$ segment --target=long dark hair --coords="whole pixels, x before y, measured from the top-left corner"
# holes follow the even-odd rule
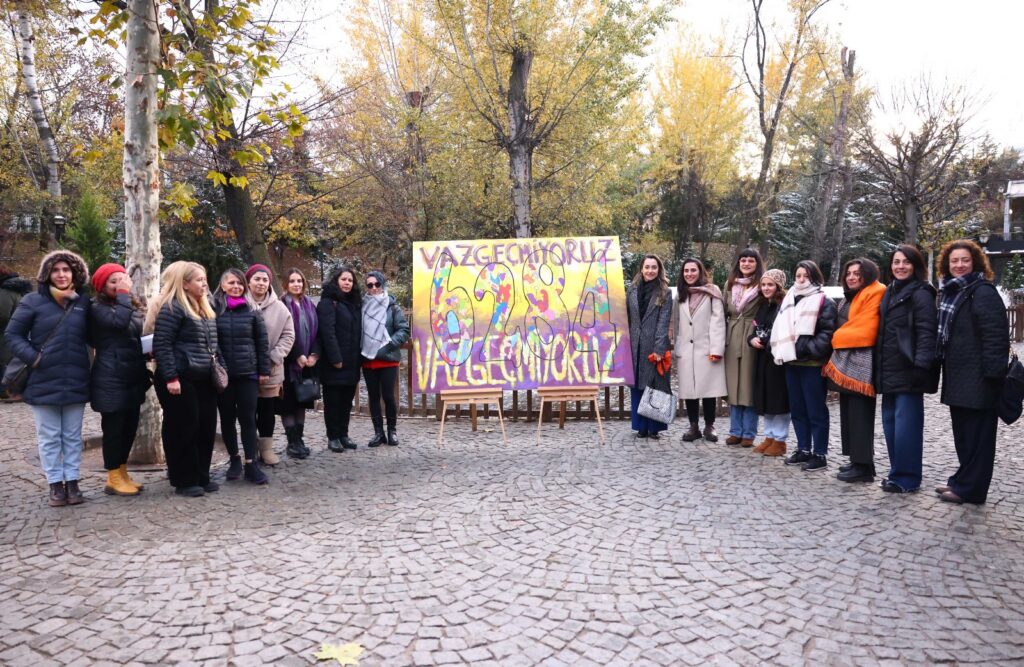
[[[824,277],[818,265],[813,260],[803,260],[798,262],[794,271],[794,277],[797,269],[803,268],[808,274],[809,279],[811,283],[820,286],[824,285]]]
[[[332,272],[329,279],[322,285],[322,294],[330,294],[334,293],[338,294],[340,299],[361,302],[361,292],[355,269],[349,265],[341,265]],[[340,276],[346,272],[350,273],[353,278],[353,286],[347,298],[340,290],[338,283]]]
[[[651,253],[647,253],[643,258],[632,281],[633,288],[639,288],[643,281],[643,266],[649,258],[655,260],[658,266],[658,274],[655,280],[659,283],[659,287],[658,292],[654,299],[656,305],[660,306],[664,304],[665,298],[669,291],[668,282],[664,264],[658,255]]]
[[[755,271],[752,277],[752,285],[759,285],[760,280],[765,270],[763,260],[760,254],[756,249],[750,248],[746,248],[738,254],[735,261],[726,284],[726,292],[730,291],[734,285],[735,281],[744,277],[739,266],[740,259],[753,257],[756,261],[756,266]]]
[[[874,262],[866,258],[856,258],[848,261],[843,265],[840,276],[841,284],[845,295],[850,299],[864,287],[879,280],[880,275],[879,268]],[[860,266],[862,281],[862,285],[857,291],[850,294],[846,284],[846,277],[848,269],[855,264]]]
[[[692,257],[684,259],[680,266],[677,284],[677,301],[681,303],[687,299],[690,285],[685,281],[683,272],[687,264],[696,264],[699,270],[698,280],[693,286],[702,286],[708,284],[708,272],[705,266],[699,258]]]
[[[896,247],[889,257],[887,268],[887,274],[890,278],[890,281],[894,280],[892,273],[892,264],[897,252],[903,254],[913,267],[915,277],[922,282],[927,282],[928,278],[926,261],[924,257],[917,247],[909,244],[901,244]]]

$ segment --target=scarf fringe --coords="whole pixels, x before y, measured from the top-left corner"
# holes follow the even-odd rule
[[[822,370],[822,375],[844,389],[858,393],[868,397],[876,397],[876,392],[874,386],[870,384],[849,377],[841,373],[831,360],[830,360]]]

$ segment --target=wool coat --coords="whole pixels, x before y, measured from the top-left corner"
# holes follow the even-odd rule
[[[713,362],[708,357],[712,355],[722,357],[725,352],[725,333],[726,329],[725,308],[720,291],[715,287],[718,297],[705,297],[695,312],[691,313],[688,302],[684,299],[674,306],[672,328],[674,332],[673,362],[680,399],[716,398],[726,395],[727,389],[724,360]]]
[[[141,345],[141,333],[143,328],[144,312],[141,308],[135,308],[128,293],[118,294],[113,302],[102,296],[94,297],[91,304],[89,323],[90,339],[96,351],[91,373],[91,406],[94,411],[102,413],[111,413],[129,410],[141,405],[151,383]]]
[[[726,293],[725,372],[728,391],[727,398],[729,404],[739,406],[754,406],[754,394],[753,387],[756,358],[748,344],[749,339],[753,332],[753,321],[762,301],[759,295],[747,302],[741,310],[737,310],[732,301],[731,295]]]
[[[669,328],[673,306],[673,298],[671,290],[667,290],[659,306],[657,294],[652,297],[643,317],[640,316],[639,299],[639,286],[631,286],[627,296],[627,310],[630,334],[631,357],[634,371],[634,386],[643,390],[655,380],[655,388],[668,392],[672,383],[669,375],[659,376],[653,364],[647,359],[652,352],[663,356],[669,348]]]
[[[288,307],[284,305],[271,288],[262,302],[256,304],[262,315],[267,333],[271,366],[269,381],[259,386],[259,397],[264,398],[272,398],[281,396],[285,379],[285,362],[291,350],[295,340],[295,334],[294,323]]]
[[[781,304],[762,300],[761,304],[754,318],[756,325],[748,343],[752,342],[759,332],[764,347],[760,350],[751,346],[751,351],[755,360],[754,383],[754,408],[759,415],[778,415],[790,413],[790,409],[785,369],[784,365],[776,364],[772,355],[770,342],[771,330]]]
[[[333,282],[324,287],[321,299],[317,305],[318,331],[322,355],[316,366],[319,370],[322,384],[329,386],[349,386],[358,384],[360,377],[362,328],[361,303],[355,298],[345,298],[339,287]],[[342,368],[334,368],[335,363],[342,363]]]
[[[938,368],[935,362],[937,323],[936,292],[932,286],[919,280],[915,279],[897,291],[894,285],[888,286],[880,306],[880,322],[875,352],[875,388],[878,393],[934,393],[938,387]]]
[[[993,285],[987,281],[980,281],[967,288],[968,292],[956,308],[950,323],[949,341],[943,358],[941,402],[946,405],[977,410],[993,409],[997,403],[1007,369],[1009,348],[1009,333],[1005,305]]]

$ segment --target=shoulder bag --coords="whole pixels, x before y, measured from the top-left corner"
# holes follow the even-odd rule
[[[73,303],[71,307],[67,308],[56,326],[44,340],[31,366],[28,365],[17,356],[13,356],[4,371],[3,377],[0,381],[0,389],[6,392],[11,397],[20,396],[25,391],[32,370],[37,367],[42,358],[43,350],[59,329],[64,320],[74,307]]]

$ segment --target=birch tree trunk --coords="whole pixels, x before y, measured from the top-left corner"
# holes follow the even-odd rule
[[[158,220],[160,190],[157,124],[157,65],[160,59],[160,46],[155,3],[151,0],[128,0],[126,89],[125,94],[125,137],[123,163],[123,182],[125,201],[126,264],[135,293],[151,301],[158,295],[162,258]],[[131,458],[132,463],[162,463],[161,430],[162,414],[153,390],[147,393]]]
[[[507,148],[509,159],[514,225],[517,238],[527,238],[532,236],[531,212],[532,200],[532,157],[534,146],[534,131],[536,120],[531,118],[527,98],[527,88],[534,54],[526,48],[514,48],[508,91],[508,109],[509,131]]]
[[[27,101],[39,135],[45,162],[43,166],[46,180],[46,190],[51,200],[44,209],[44,220],[40,227],[40,249],[47,249],[50,244],[50,231],[53,227],[53,218],[61,212],[62,189],[60,175],[60,161],[55,138],[46,118],[36,76],[35,57],[35,38],[30,15],[27,10],[23,9],[17,11],[19,46],[19,53],[22,77]]]
[[[842,160],[847,148],[848,135],[847,131],[850,101],[852,96],[854,73],[855,51],[849,51],[844,47],[841,54],[842,69],[844,80],[839,109],[834,124],[829,148],[828,171],[822,190],[822,194],[817,203],[812,216],[812,234],[811,259],[821,265],[828,256],[827,248],[829,211],[832,206],[834,193],[840,184]]]

